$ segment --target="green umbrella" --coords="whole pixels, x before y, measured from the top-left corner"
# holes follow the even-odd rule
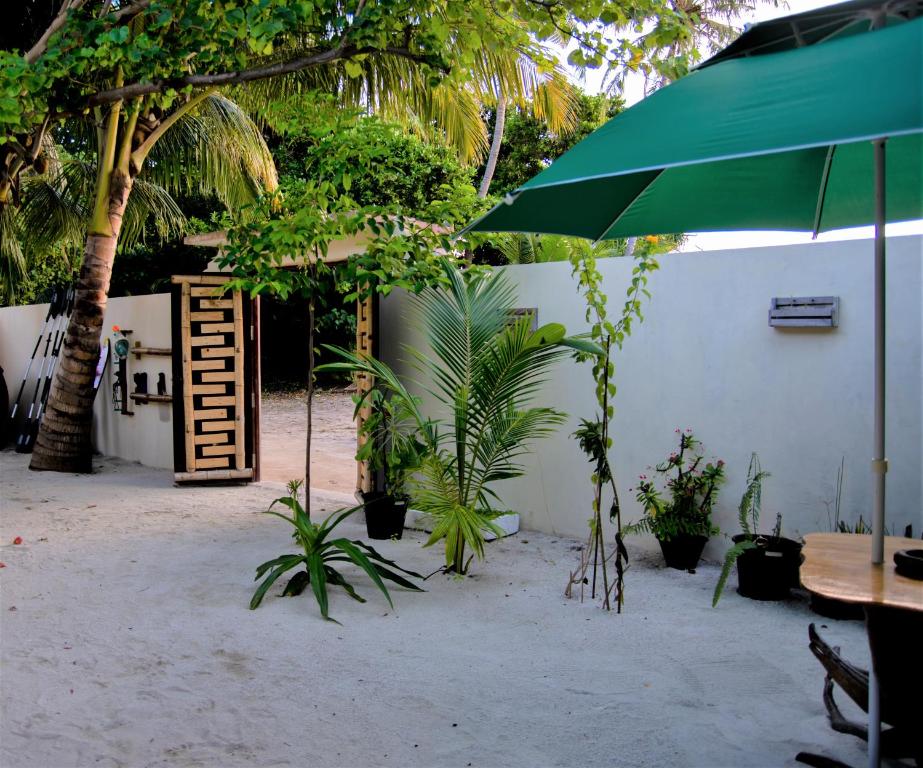
[[[856,0],[756,25],[699,68],[609,121],[469,227],[473,231],[541,232],[579,236],[595,240],[664,233],[760,229],[820,231],[875,223],[874,497],[872,563],[882,564],[885,494],[885,221],[923,219],[923,0]],[[870,764],[877,765],[879,723],[877,697],[870,692]]]
[[[870,32],[835,36],[825,42],[771,54],[729,58],[722,54],[608,122],[512,194],[471,228],[475,231],[545,232],[580,236],[595,240],[660,233],[760,229],[819,231],[875,223],[873,139],[888,137],[887,181],[888,221],[918,219],[923,212],[923,17]],[[780,24],[776,21],[754,27],[738,41]],[[843,5],[868,7],[868,1]]]

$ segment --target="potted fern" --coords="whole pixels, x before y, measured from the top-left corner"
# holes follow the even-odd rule
[[[748,469],[747,485],[739,505],[739,522],[743,532],[732,537],[733,545],[726,554],[722,571],[713,595],[713,608],[718,603],[732,567],[736,562],[738,577],[738,593],[749,598],[759,600],[779,600],[787,598],[792,587],[798,586],[801,543],[781,536],[781,514],[777,514],[775,527],[770,535],[759,534],[762,482],[771,474],[762,470],[757,454],[753,452]]]
[[[701,444],[688,429],[684,432],[678,429],[679,447],[667,460],[655,466],[655,471],[664,481],[670,499],[665,498],[653,479],[644,474],[639,477],[636,498],[644,510],[644,518],[625,527],[626,533],[651,533],[657,538],[668,567],[692,571],[697,565],[707,540],[720,531],[712,522],[711,515],[719,487],[724,482],[724,463],[721,459],[714,462],[706,461],[701,452]]]

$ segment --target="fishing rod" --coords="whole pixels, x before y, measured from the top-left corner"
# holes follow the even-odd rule
[[[52,351],[51,359],[45,379],[36,415],[27,436],[24,452],[31,452],[34,445],[49,396],[55,370],[63,344],[67,334],[67,324],[65,320],[60,330],[60,336],[56,336]],[[71,286],[67,294],[66,304],[63,316],[68,319],[72,312],[75,299],[75,288]]]
[[[27,414],[24,419],[17,437],[16,444],[16,449],[18,453],[25,443],[25,434],[27,433],[35,408],[42,381],[52,342],[52,338],[56,335],[59,321],[62,313],[59,311],[55,316],[51,326],[48,331],[43,352],[42,351],[41,364],[35,382],[35,387],[33,391],[32,396],[29,400],[29,409]]]
[[[63,299],[60,306],[58,315],[55,319],[46,341],[42,362],[35,385],[28,412],[16,441],[16,452],[25,453],[31,452],[34,439],[38,429],[38,416],[44,391],[42,384],[47,380],[54,362],[53,357],[59,349],[74,301],[74,289],[71,287],[62,292]],[[52,357],[48,356],[51,349]]]
[[[19,402],[23,394],[42,339],[47,331],[50,340],[52,329],[48,327],[50,322],[58,317],[64,297],[64,288],[54,287],[43,325],[38,334],[34,348],[22,378],[20,386],[9,415],[10,424],[14,426],[14,422],[18,411]]]

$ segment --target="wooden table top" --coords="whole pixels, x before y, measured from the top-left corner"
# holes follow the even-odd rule
[[[875,566],[871,562],[871,535],[836,533],[812,533],[805,535],[800,578],[805,589],[823,596],[848,602],[901,608],[923,612],[923,581],[914,580],[897,574],[894,566],[893,553],[904,549],[923,549],[923,541],[899,537],[884,537],[884,564]]]

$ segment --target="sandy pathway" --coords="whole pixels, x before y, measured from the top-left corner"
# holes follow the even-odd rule
[[[315,489],[353,494],[356,483],[356,433],[352,417],[354,408],[350,393],[344,390],[320,390],[315,393],[312,412],[313,433],[312,462],[312,485]],[[287,393],[263,393],[261,423],[261,475],[264,480],[284,483],[291,479],[304,479],[306,418],[305,396],[303,392]]]
[[[5,768],[255,766],[789,766],[800,749],[823,752],[857,766],[865,762],[860,741],[830,731],[821,702],[822,672],[807,648],[807,624],[815,619],[801,603],[759,604],[730,593],[715,611],[709,601],[718,568],[706,566],[693,575],[670,571],[642,559],[628,571],[628,612],[620,617],[560,596],[576,542],[526,532],[489,546],[487,561],[467,580],[433,577],[425,594],[394,593],[396,612],[356,577],[365,606],[334,592],[330,609],[343,626],[322,622],[310,596],[283,600],[275,589],[257,612],[248,611],[254,565],[291,547],[285,524],[259,514],[280,486],[173,488],[170,473],[114,461],[99,461],[97,474],[87,477],[28,473],[25,457],[4,451],[0,456],[2,487],[0,642],[2,649],[1,765]],[[402,542],[384,542],[380,549],[423,573],[439,567],[439,552],[421,549],[419,535],[410,533]],[[858,623],[829,622],[828,636],[859,664],[868,661],[862,629]],[[363,535],[358,521],[345,526],[348,536]]]

